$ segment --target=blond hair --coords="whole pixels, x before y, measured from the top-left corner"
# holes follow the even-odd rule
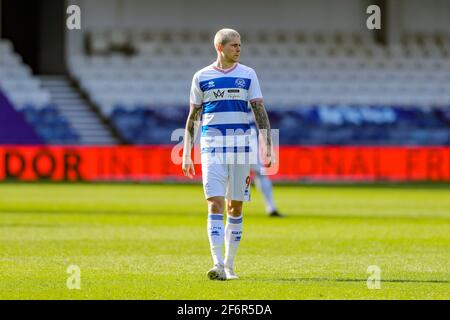
[[[214,45],[217,49],[218,44],[224,45],[228,42],[235,38],[240,38],[240,34],[235,30],[233,29],[226,28],[219,30],[216,34],[214,38]]]

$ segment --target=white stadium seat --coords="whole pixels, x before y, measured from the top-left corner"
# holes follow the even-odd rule
[[[450,37],[441,36],[439,46],[436,37],[423,36],[421,42],[416,35],[403,35],[401,44],[385,47],[376,43],[371,33],[354,34],[343,32],[325,33],[298,33],[292,31],[285,33],[281,30],[257,31],[242,32],[243,41],[242,62],[254,68],[259,76],[265,98],[272,106],[326,103],[331,104],[339,102],[353,104],[357,103],[374,104],[386,103],[411,104],[416,101],[424,105],[447,101],[445,84],[450,82],[450,60],[443,55],[450,52]],[[94,47],[102,51],[111,44],[130,43],[137,51],[137,55],[99,55],[76,57],[69,63],[70,71],[87,93],[101,102],[102,109],[109,113],[115,104],[144,104],[177,105],[187,103],[190,83],[194,72],[214,61],[214,50],[208,33],[190,30],[97,30],[92,38],[92,42],[98,42]],[[1,52],[7,51],[8,45],[1,45],[0,50],[0,69],[2,65]],[[106,97],[97,98],[99,92]],[[426,89],[417,91],[419,86]]]
[[[27,105],[31,105],[37,108],[41,108],[46,106],[52,102],[48,90],[43,88],[39,79],[33,76],[30,67],[24,64],[20,56],[14,52],[11,42],[8,40],[0,39],[0,88],[12,103],[15,108],[21,109]]]

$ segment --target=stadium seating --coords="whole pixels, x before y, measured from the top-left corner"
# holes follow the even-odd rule
[[[27,121],[34,126],[35,130],[41,138],[48,143],[53,144],[77,144],[79,141],[79,135],[70,125],[67,120],[60,114],[55,106],[50,104],[38,109],[33,106],[34,105],[25,106],[21,111]]]
[[[450,104],[450,91],[447,87],[450,82],[450,38],[446,35],[405,34],[400,44],[385,47],[375,42],[369,34],[307,34],[277,31],[242,33],[243,46],[242,63],[254,67],[259,76],[266,103],[274,127],[282,129],[281,143],[314,144],[450,144],[450,133],[447,115]],[[199,31],[137,30],[96,30],[90,33],[88,52],[84,55],[72,57],[69,65],[72,75],[90,98],[111,121],[123,138],[130,143],[169,143],[170,131],[184,126],[191,78],[195,71],[213,61],[215,56],[211,41],[212,35]]]
[[[7,40],[0,40],[0,91],[3,92],[16,111],[22,113],[27,122],[31,124],[38,135],[45,143],[54,144],[76,144],[79,140],[79,136],[71,126],[67,119],[62,116],[55,105],[51,103],[51,98],[49,92],[42,88],[39,78],[33,76],[30,68],[22,62],[21,58],[18,54],[14,53],[12,44]]]
[[[280,144],[324,145],[450,145],[450,108],[425,109],[414,107],[407,107],[349,106],[341,105],[332,107],[328,106],[299,107],[269,110],[272,127],[280,130]],[[133,109],[118,107],[111,113],[111,121],[118,131],[129,144],[172,144],[171,135],[173,131],[184,127],[187,112],[186,108],[151,108],[140,107]]]
[[[423,38],[406,37],[404,43],[398,46],[383,47],[372,41],[369,35],[309,35],[273,33],[244,33],[243,62],[255,68],[259,75],[268,106],[281,107],[302,104],[334,104],[347,103],[411,105],[419,104],[424,107],[450,104],[450,95],[444,84],[450,80],[449,48],[448,39]],[[126,34],[116,32],[96,32],[96,36],[108,48],[115,48],[112,36],[126,42],[126,47],[133,49],[136,54],[128,56],[112,50],[109,55],[102,51],[93,51],[94,55],[74,57],[71,63],[71,71],[106,114],[110,114],[115,104],[128,105],[147,103],[162,105],[184,104],[193,72],[215,59],[210,38],[199,33],[161,32],[143,32],[127,39]],[[164,87],[170,94],[154,95]],[[186,38],[192,41],[188,43],[178,41]]]

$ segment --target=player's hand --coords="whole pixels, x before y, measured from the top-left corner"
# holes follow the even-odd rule
[[[275,152],[273,146],[269,147],[271,148],[269,150],[266,145],[262,144],[261,145],[261,163],[263,167],[270,168],[275,162]]]
[[[273,153],[269,153],[271,154],[265,154],[265,155],[262,162],[263,167],[269,168],[275,163],[275,159]]]
[[[194,165],[191,159],[183,159],[182,168],[183,174],[191,179],[195,176],[195,172]]]

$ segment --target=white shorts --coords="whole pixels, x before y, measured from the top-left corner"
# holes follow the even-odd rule
[[[202,154],[202,176],[205,199],[216,196],[222,196],[229,200],[244,201],[246,202],[250,201],[250,164],[236,164],[216,163],[204,161],[204,157]]]

